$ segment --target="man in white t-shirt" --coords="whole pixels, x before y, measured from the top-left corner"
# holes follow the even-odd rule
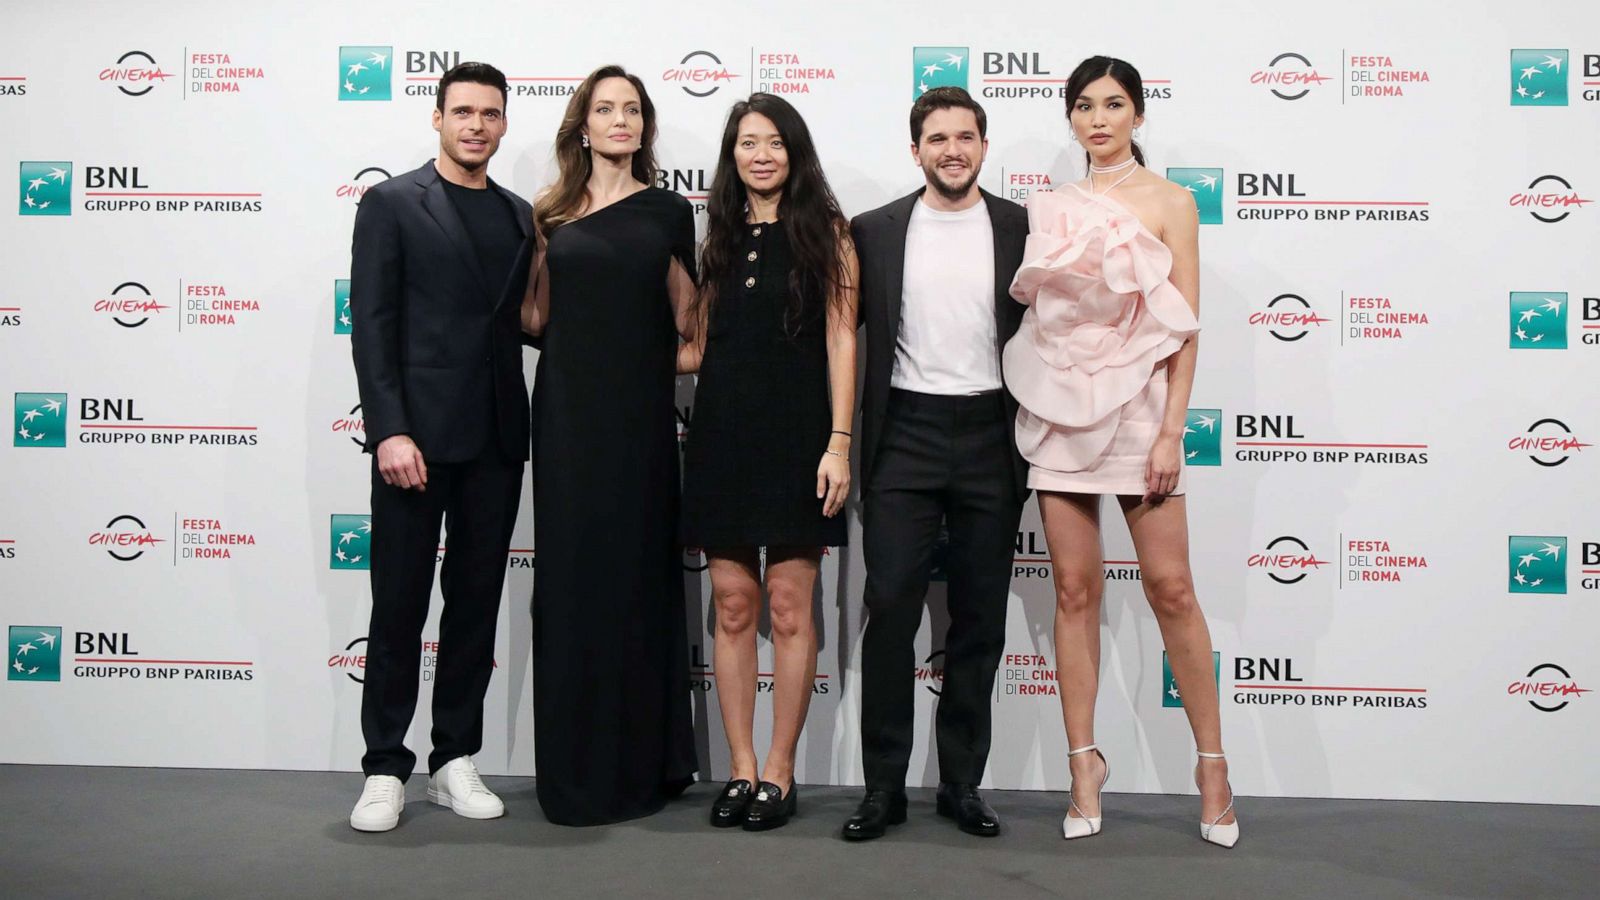
[[[862,648],[862,735],[867,794],[841,831],[845,840],[875,839],[906,818],[905,783],[913,737],[915,640],[933,565],[941,562],[948,584],[949,629],[944,637],[943,682],[935,723],[940,777],[937,810],[972,835],[997,836],[1000,820],[978,793],[989,753],[993,683],[1002,651],[1015,536],[1027,492],[1027,466],[1014,445],[1016,405],[1004,387],[1000,350],[1020,324],[1024,308],[1009,297],[1009,287],[1022,258],[1028,227],[1024,208],[978,189],[976,181],[987,150],[986,117],[980,105],[960,88],[934,88],[915,101],[910,118],[913,157],[925,175],[925,188],[852,220],[852,232],[861,266],[860,310],[867,346],[859,480],[862,484],[867,621]],[[949,535],[943,560],[934,560],[942,525]]]

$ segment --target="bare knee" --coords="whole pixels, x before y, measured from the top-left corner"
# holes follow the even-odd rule
[[[1067,615],[1076,617],[1098,613],[1104,586],[1098,578],[1057,578],[1056,588],[1057,610]]]
[[[1198,612],[1198,603],[1192,580],[1188,575],[1146,578],[1145,587],[1148,600],[1155,615],[1160,618],[1182,618]]]
[[[739,589],[718,589],[713,586],[713,600],[716,612],[716,629],[719,634],[734,636],[741,636],[751,632],[755,627],[759,605],[759,597],[745,590]]]
[[[774,584],[769,587],[771,628],[774,638],[791,638],[806,635],[812,628],[811,596],[808,592],[803,592],[793,585]]]

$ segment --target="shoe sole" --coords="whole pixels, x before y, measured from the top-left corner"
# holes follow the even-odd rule
[[[349,824],[355,830],[366,833],[379,833],[392,830],[397,827],[399,820],[399,815],[392,820],[358,822],[355,818],[351,818]]]
[[[498,811],[484,811],[465,809],[456,805],[450,797],[442,792],[429,788],[427,792],[427,799],[434,804],[448,808],[457,815],[470,819],[483,820],[498,818],[504,815],[503,805]]]

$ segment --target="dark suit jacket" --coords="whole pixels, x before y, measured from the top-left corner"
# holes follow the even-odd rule
[[[859,476],[864,491],[869,484],[887,410],[901,313],[906,240],[910,216],[922,194],[921,190],[852,219],[852,234],[860,263],[860,322],[866,333],[866,355],[862,413],[861,466]],[[981,192],[989,212],[993,233],[997,354],[1018,329],[1025,307],[1011,298],[1008,290],[1023,257],[1028,228],[1027,213],[1020,205],[985,192]],[[1026,499],[1027,464],[1016,450],[1014,421],[1018,403],[1007,391],[1003,396],[1009,416],[1007,431],[1011,452],[1010,461],[1019,498]]]
[[[484,273],[468,233],[432,162],[369,188],[362,197],[354,225],[350,287],[353,354],[369,453],[390,435],[409,434],[428,462],[466,462],[493,446],[510,461],[529,458],[529,403],[522,368],[520,307],[533,250],[530,204],[490,180],[490,187],[509,200],[523,233],[524,243],[511,273]]]

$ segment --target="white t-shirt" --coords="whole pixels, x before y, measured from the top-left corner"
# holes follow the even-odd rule
[[[891,387],[937,395],[971,395],[1003,387],[996,341],[994,256],[992,224],[984,201],[958,212],[939,211],[918,200],[909,222],[906,242],[901,315]]]

